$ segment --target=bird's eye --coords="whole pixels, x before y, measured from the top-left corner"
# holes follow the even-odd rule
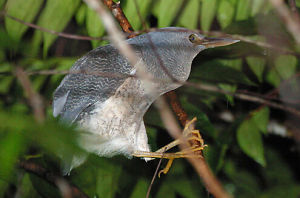
[[[193,43],[196,41],[197,37],[195,34],[191,34],[189,37],[189,41]]]

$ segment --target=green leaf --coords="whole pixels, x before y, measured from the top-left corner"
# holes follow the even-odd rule
[[[237,3],[230,0],[221,0],[219,4],[217,15],[218,20],[222,28],[223,29],[230,25],[233,20],[235,12],[235,4]]]
[[[300,187],[299,185],[291,184],[289,185],[281,185],[275,186],[269,189],[262,193],[261,198],[271,198],[280,197],[295,198],[299,197],[300,191]]]
[[[14,76],[10,75],[0,75],[0,93],[4,94],[8,92],[14,79]],[[2,63],[4,64],[0,64],[0,72],[12,72],[12,66],[8,63]]]
[[[252,9],[248,9],[251,8],[251,0],[239,0],[238,2],[236,14],[236,19],[237,21],[241,20],[245,20],[249,18],[251,10]]]
[[[201,26],[202,30],[207,31],[209,31],[214,18],[216,13],[217,4],[218,0],[202,0],[201,13]]]
[[[100,167],[99,166],[98,173],[96,176],[97,178],[96,187],[96,191],[100,198],[101,197],[111,198],[115,197],[115,193],[117,192],[118,188],[117,183],[118,185],[119,177],[120,175],[122,170],[121,166],[112,164],[111,163],[106,166]]]
[[[218,84],[219,87],[224,90],[228,92],[233,93],[236,91],[237,87],[236,85],[222,84]],[[234,97],[231,95],[227,95],[229,94],[225,95],[226,99],[230,102],[231,105],[234,105]]]
[[[174,18],[179,10],[181,5],[182,5],[182,0],[175,0],[177,1],[171,0],[162,0],[159,2],[158,9],[154,9],[154,14],[157,16],[158,20],[158,26],[159,28],[163,27],[167,27],[171,25],[174,19]]]
[[[134,30],[138,30],[141,28],[142,24],[142,22],[137,11],[137,9],[135,3],[136,2],[140,13],[143,20],[144,21],[150,10],[149,7],[151,3],[151,1],[149,0],[134,0],[136,1],[129,0],[131,1],[126,1],[126,4],[123,9],[125,15],[130,22]]]
[[[0,9],[2,9],[2,7],[4,4],[6,0],[0,0]]]
[[[295,56],[289,55],[280,55],[275,61],[275,67],[278,72],[278,73],[283,79],[287,79],[293,75],[295,74],[296,70],[297,62],[297,58]]]
[[[240,83],[248,85],[255,85],[254,83],[250,81],[244,73],[232,68],[240,68],[239,63],[238,61],[234,62],[221,60],[217,59],[218,60],[209,61],[205,62],[198,67],[194,68],[193,72],[191,73],[191,77],[194,78],[199,78],[202,80],[207,80],[211,82],[225,83],[229,84]]]
[[[267,134],[267,128],[269,120],[269,116],[270,112],[268,107],[264,107],[264,108],[257,110],[251,113],[252,114],[252,118],[251,119],[255,124],[259,130],[265,134]]]
[[[74,126],[66,126],[59,124],[54,120],[47,120],[42,124],[36,123],[34,119],[30,116],[26,116],[21,112],[15,110],[9,113],[4,111],[0,111],[0,119],[2,124],[0,126],[0,133],[2,130],[15,132],[18,134],[22,135],[22,140],[25,139],[32,143],[34,145],[39,146],[49,152],[57,156],[61,156],[64,154],[72,154],[75,152],[81,152],[82,150],[78,147],[76,138],[78,138],[79,132],[74,130]],[[19,102],[15,104],[22,107],[18,108],[23,108]]]
[[[59,32],[62,32],[66,26],[76,10],[80,2],[79,0],[63,0],[65,1],[57,0],[48,0],[40,16],[37,24],[45,28]],[[57,37],[58,36],[45,32],[42,33],[43,37],[44,44],[43,48],[43,52],[44,56],[46,56],[49,48],[54,41]]]
[[[163,183],[160,187],[158,192],[156,196],[158,198],[167,198],[165,197],[172,198],[176,198],[176,195],[174,190],[170,187],[168,183]]]
[[[242,67],[242,59],[218,59],[218,61],[222,63],[225,66],[230,67],[239,71],[241,71]]]
[[[43,2],[42,0],[25,0],[27,1],[21,0],[9,0],[6,5],[6,11],[8,15],[15,17],[26,22],[27,22],[31,23],[34,19],[35,17],[38,13]],[[20,40],[22,36],[28,28],[28,26],[20,23],[7,17],[5,17],[5,23],[6,29],[11,38],[17,41],[19,41]],[[0,3],[0,8],[1,6],[1,1]]]
[[[217,173],[223,167],[224,163],[225,156],[228,146],[229,145],[224,144],[223,143],[221,147],[213,145],[210,145],[203,150],[203,153],[207,162],[214,173]]]
[[[195,188],[194,188],[192,183],[188,178],[181,177],[175,180],[170,180],[166,181],[172,188],[173,189],[175,190],[176,194],[180,195],[181,197],[188,198],[195,198],[199,197],[199,195]],[[168,197],[167,195],[166,197]]]
[[[275,87],[278,87],[281,81],[281,79],[276,69],[275,68],[271,68],[271,69],[267,74],[266,80]]]
[[[267,81],[276,87],[279,85],[282,79],[287,79],[295,74],[297,66],[297,62],[298,62],[296,57],[291,55],[282,55],[275,59],[275,66],[271,68],[267,75]]]
[[[252,4],[251,15],[252,17],[259,13],[266,2],[261,0],[252,0]]]
[[[145,195],[146,195],[149,184],[149,182],[143,178],[139,179],[139,180],[135,186],[131,195],[130,198],[138,198],[145,197]]]
[[[266,161],[265,161],[263,144],[261,132],[260,134],[259,129],[253,121],[246,119],[239,127],[237,131],[237,140],[239,145],[245,154],[246,154],[258,163],[264,166],[266,165]]]
[[[207,115],[197,106],[198,102],[197,104],[198,101],[196,101],[195,100],[196,104],[193,103],[194,101],[189,101],[187,97],[183,96],[184,97],[180,97],[180,102],[183,106],[186,111],[191,118],[193,117],[197,117],[197,127],[199,126],[201,133],[205,133],[204,134],[214,138],[216,137],[217,132]]]
[[[83,191],[87,193],[89,197],[102,197],[109,198],[116,197],[115,195],[119,189],[118,185],[121,178],[120,178],[122,171],[122,165],[112,160],[112,158],[100,158],[99,156],[91,155],[88,159],[86,163],[71,172],[71,178],[72,182],[79,186]]]
[[[200,4],[198,0],[189,0],[187,4],[185,5],[183,9],[184,9],[183,12],[180,17],[178,23],[181,26],[191,29],[196,29],[198,20],[198,18],[194,16],[197,16],[199,12]]]
[[[34,198],[38,198],[42,197],[40,196],[39,195],[32,184],[30,177],[28,173],[26,173],[22,179],[21,186],[20,185],[20,190],[22,193],[22,197],[26,198],[27,197]]]
[[[23,149],[24,143],[22,136],[19,132],[13,131],[5,130],[2,128],[0,128],[0,143],[1,147],[0,152],[0,165],[1,163],[0,170],[0,196],[5,190],[5,189],[11,178],[11,173],[12,175],[18,157],[20,153]]]
[[[89,8],[87,8],[86,26],[87,30],[89,36],[96,37],[100,37],[104,35],[105,31],[105,29],[102,22],[97,13],[93,10]],[[100,45],[101,41],[98,41],[94,40],[92,41],[91,41],[93,48],[94,48]]]
[[[79,8],[76,13],[75,17],[77,22],[79,25],[83,25],[85,20],[86,16],[87,7],[85,3],[83,3]]]
[[[227,159],[225,164],[224,171],[227,177],[230,178],[231,183],[227,186],[228,190],[232,190],[233,189],[229,187],[229,185],[233,185],[235,189],[234,190],[234,194],[239,195],[239,197],[257,197],[259,194],[261,190],[261,185],[257,182],[260,178],[248,170],[243,167],[246,165],[241,166],[240,160],[239,162],[233,161],[231,161]]]
[[[282,186],[291,185],[291,183],[293,183],[295,179],[293,169],[290,168],[290,162],[288,161],[283,160],[282,152],[278,152],[277,148],[271,147],[266,147],[266,158],[268,163],[266,168],[265,168],[263,172],[266,184],[267,185],[271,187],[272,186]]]
[[[263,58],[253,56],[249,56],[245,58],[247,59],[246,60],[250,68],[256,76],[260,83],[261,81],[262,83],[263,77],[263,73],[265,68],[266,62],[267,61]]]

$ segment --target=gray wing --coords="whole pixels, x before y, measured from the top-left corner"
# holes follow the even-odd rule
[[[107,46],[96,48],[78,60],[69,71],[84,71],[87,73],[69,74],[64,78],[59,86],[54,92],[53,109],[53,114],[55,117],[59,115],[64,121],[73,122],[89,107],[98,101],[102,102],[114,94],[118,87],[124,82],[127,77],[126,75],[120,77],[120,74],[130,74],[132,67],[118,52],[113,46],[107,44]],[[104,75],[100,75],[101,72],[106,74]],[[116,74],[111,76],[110,74]]]

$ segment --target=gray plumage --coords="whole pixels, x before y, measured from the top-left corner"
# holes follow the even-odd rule
[[[192,61],[197,54],[209,46],[201,45],[200,42],[206,42],[205,37],[195,32],[182,28],[163,28],[155,32],[151,32],[126,40],[133,48],[136,54],[145,64],[144,70],[156,80],[150,82],[144,79],[130,77],[127,75],[137,72],[141,69],[139,64],[131,66],[127,60],[120,54],[116,48],[111,45],[96,48],[88,53],[77,61],[73,66],[70,71],[85,71],[89,74],[68,74],[63,80],[54,93],[53,112],[53,116],[60,116],[62,120],[72,123],[76,122],[81,128],[86,129],[89,133],[83,135],[79,141],[84,148],[101,156],[110,156],[122,153],[130,157],[136,151],[140,150],[145,151],[150,151],[145,128],[143,121],[143,116],[155,99],[164,93],[177,88],[181,85],[174,82],[169,75],[180,81],[186,81],[190,73]],[[90,74],[94,72],[108,73],[104,76]],[[162,67],[160,61],[157,57],[158,54],[167,72],[167,74]],[[191,35],[196,36],[197,43],[193,41]],[[117,74],[121,76],[109,76],[109,74]],[[156,53],[152,50],[154,46]]]
[[[120,74],[130,74],[131,67],[125,59],[121,57],[116,49],[110,45],[97,48],[91,51],[76,62],[70,70],[71,71],[82,71],[83,74],[70,74],[66,76],[60,85],[56,90],[54,94],[54,116],[60,115],[63,120],[72,122],[76,120],[80,114],[84,112],[91,105],[98,101],[102,102],[104,101],[115,92],[116,88],[120,86],[124,81],[126,77],[102,77],[101,74],[97,74],[97,72],[101,72],[111,74],[115,73]],[[84,74],[84,71],[92,73],[95,72],[95,74]],[[62,98],[67,98],[62,101],[58,101]]]

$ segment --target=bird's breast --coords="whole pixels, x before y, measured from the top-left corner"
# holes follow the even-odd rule
[[[141,122],[144,114],[150,105],[148,100],[143,96],[143,89],[139,81],[133,78],[129,78],[121,85],[113,95],[103,102],[98,102],[94,104],[94,109],[87,113],[87,114],[79,123],[84,129],[90,132],[95,133],[109,139],[119,136],[124,136],[131,140],[131,139],[135,137]]]

